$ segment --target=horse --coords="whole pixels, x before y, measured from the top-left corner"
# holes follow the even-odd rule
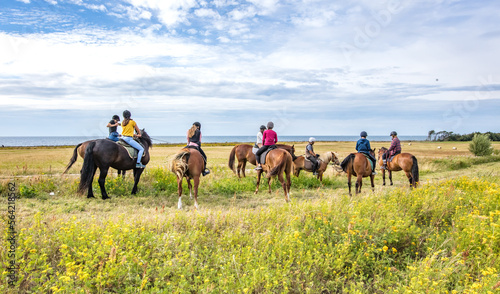
[[[410,183],[410,187],[416,188],[419,181],[419,173],[418,162],[415,156],[409,153],[402,153],[395,155],[390,163],[387,157],[387,169],[390,181],[390,185],[393,185],[392,176],[392,171],[399,171],[403,170],[408,178]],[[382,170],[383,181],[383,185],[386,185],[385,178],[385,169],[383,169],[383,163],[382,156],[389,150],[383,146],[379,151],[378,155],[379,163]]]
[[[181,199],[182,193],[182,181],[185,176],[188,186],[190,194],[190,198],[192,199],[192,188],[191,179],[193,179],[194,185],[194,194],[195,208],[198,209],[198,204],[197,200],[198,192],[198,188],[201,174],[204,168],[204,160],[200,152],[193,148],[184,148],[175,155],[173,160],[171,164],[171,171],[175,174],[177,178],[178,190],[178,209],[182,209],[182,203]]]
[[[237,145],[232,149],[229,157],[228,166],[240,179],[240,170],[245,178],[246,177],[245,172],[246,163],[249,162],[254,165],[256,165],[256,160],[255,155],[252,151],[252,146],[248,144],[241,144]],[[294,154],[295,150],[294,145],[276,144],[277,149],[278,148],[287,150],[292,156],[293,160],[296,158]],[[239,159],[238,160],[237,171],[234,167],[235,158]]]
[[[357,176],[357,179],[355,187],[356,189],[356,195],[361,192],[362,182],[362,177],[370,177],[371,183],[372,191],[374,191],[374,177],[371,163],[369,159],[365,155],[361,153],[351,153],[345,158],[341,164],[342,169],[347,173],[348,184],[349,190],[349,195],[352,196],[351,189],[351,175]],[[375,148],[369,152],[374,158],[375,152]]]
[[[65,170],[62,174],[66,174],[71,167],[76,161],[79,154],[82,159],[83,159],[85,155],[85,151],[89,143],[96,140],[90,140],[78,144],[75,148],[73,152],[73,154]],[[120,176],[121,175],[124,179],[126,171],[124,170],[117,170],[118,172],[118,176]]]
[[[256,195],[258,193],[261,176],[262,172],[267,172],[268,183],[269,189],[269,193],[271,193],[271,179],[276,176],[277,176],[282,185],[284,192],[286,202],[290,201],[291,176],[290,177],[293,167],[293,161],[292,157],[289,152],[282,149],[277,148],[272,150],[267,153],[266,158],[266,163],[262,165],[262,170],[257,170],[257,181],[255,193]],[[286,176],[286,183],[283,177],[284,172]]]
[[[141,175],[144,169],[140,168],[136,168],[136,159],[130,158],[128,151],[123,147],[108,139],[97,139],[99,140],[90,141],[85,151],[85,155],[81,173],[81,180],[77,191],[82,194],[87,190],[87,198],[94,198],[92,187],[93,179],[98,167],[100,171],[100,175],[98,180],[103,200],[111,198],[107,194],[105,188],[105,181],[109,167],[121,170],[128,170],[133,169],[134,179],[134,185],[131,193],[136,194],[137,190],[137,186]],[[152,140],[143,128],[139,140],[145,147],[144,155],[141,160],[142,164],[146,164],[150,161],[149,149],[152,148]]]
[[[319,166],[317,170],[318,176],[317,174],[317,178],[322,182],[323,174],[326,170],[330,161],[334,164],[341,165],[335,153],[330,151],[325,153],[319,157]],[[301,170],[306,170],[304,171],[312,172],[312,163],[306,164],[305,156],[302,155],[297,157],[294,161],[294,174],[297,178],[299,175]]]

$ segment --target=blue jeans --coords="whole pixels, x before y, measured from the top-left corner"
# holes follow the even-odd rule
[[[119,136],[118,132],[112,132],[110,133],[108,138],[115,142],[118,142],[119,138]]]
[[[144,152],[144,148],[131,137],[127,136],[122,136],[122,139],[129,144],[129,145],[138,150],[138,154],[137,163],[141,163],[142,156]]]

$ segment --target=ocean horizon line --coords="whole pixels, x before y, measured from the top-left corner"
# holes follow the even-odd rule
[[[0,139],[0,146],[5,147],[26,147],[59,146],[69,146],[76,145],[85,141],[105,138],[102,136],[2,136]],[[307,142],[310,137],[314,137],[319,142],[329,142],[356,141],[361,137],[357,136],[340,135],[322,136],[298,135],[288,136],[282,135],[277,138],[282,142]],[[222,136],[202,136],[202,143],[252,143],[256,140],[256,135],[240,136],[230,136],[226,135]],[[153,144],[181,144],[186,143],[186,136],[151,136]],[[399,136],[400,140],[405,141],[425,141],[428,136],[420,136]],[[367,137],[371,141],[377,142],[384,141],[391,141],[390,136],[379,136],[375,135]]]

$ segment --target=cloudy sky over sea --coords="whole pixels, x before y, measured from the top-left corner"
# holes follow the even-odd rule
[[[0,121],[3,126],[2,136],[93,136],[107,133],[106,124],[113,115],[128,109],[141,128],[145,128],[150,135],[183,135],[194,121],[201,121],[204,135],[246,135],[256,133],[260,125],[272,120],[282,135],[352,135],[364,130],[373,135],[388,135],[392,129],[407,135],[426,135],[430,129],[466,133],[476,131],[500,131],[499,119],[500,101],[500,2],[495,0],[473,1],[435,0],[344,1],[330,0],[214,0],[120,0],[98,1],[74,0],[2,0],[0,7]]]

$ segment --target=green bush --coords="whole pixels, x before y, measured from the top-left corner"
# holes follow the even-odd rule
[[[469,145],[469,151],[473,153],[476,156],[486,156],[491,155],[493,151],[491,147],[491,142],[487,134],[475,134],[473,138],[471,143]]]

